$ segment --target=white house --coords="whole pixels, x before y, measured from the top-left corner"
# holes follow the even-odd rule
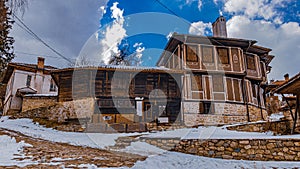
[[[39,57],[38,58],[37,64],[15,63],[9,63],[8,67],[1,83],[7,84],[6,92],[4,101],[3,106],[3,115],[7,115],[13,112],[21,112],[22,108],[23,97],[29,94],[32,95],[48,96],[52,96],[57,95],[57,87],[53,79],[51,78],[50,71],[56,69],[55,67],[49,66],[44,65],[45,58]]]

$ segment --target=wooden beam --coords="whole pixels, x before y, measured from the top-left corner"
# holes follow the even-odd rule
[[[285,94],[281,94],[284,100],[286,101],[289,108],[290,113],[293,121],[295,120],[292,110],[292,108],[288,101],[284,95]]]
[[[300,95],[298,94],[297,93],[296,102],[295,117],[294,115],[295,118],[292,129],[291,133],[292,135],[295,131],[295,130],[297,123],[298,115],[299,103]]]

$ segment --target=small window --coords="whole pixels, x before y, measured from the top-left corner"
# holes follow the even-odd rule
[[[254,55],[248,55],[246,56],[247,58],[247,69],[254,70],[256,70],[255,58]]]
[[[56,90],[56,86],[55,83],[53,79],[51,79],[50,84],[50,90],[48,91],[53,92],[57,91]]]
[[[206,46],[202,46],[202,53],[203,63],[214,63],[213,52],[213,47]]]
[[[229,64],[229,52],[228,48],[217,48],[217,51],[219,59],[221,64]]]
[[[210,102],[200,102],[199,105],[199,113],[202,114],[213,114],[214,112],[214,104]]]
[[[192,77],[192,85],[191,83],[192,87],[192,90],[195,91],[203,91],[202,82],[202,77],[199,75],[194,75],[196,76]]]
[[[256,85],[252,83],[251,87],[252,85],[252,88],[253,98],[257,98],[257,85]]]
[[[31,75],[27,75],[26,86],[30,86],[31,85],[31,81],[32,77]]]
[[[198,54],[197,50],[197,46],[187,46],[187,61],[190,62],[198,62],[198,57],[197,52]]]
[[[215,75],[217,76],[213,76],[213,92],[224,92],[224,87],[223,76],[219,75]]]

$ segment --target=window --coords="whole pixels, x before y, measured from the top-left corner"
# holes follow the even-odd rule
[[[192,77],[192,85],[191,83],[192,87],[192,90],[195,91],[203,91],[202,82],[202,77],[199,75],[194,75],[194,77]]]
[[[213,76],[213,91],[216,92],[224,92],[224,88],[223,77],[219,75],[215,75],[217,76]]]
[[[202,53],[203,63],[212,63],[214,62],[213,53],[213,47],[206,46],[202,46]]]
[[[199,105],[199,113],[202,114],[213,114],[214,112],[214,104],[210,102],[200,102]]]
[[[257,98],[257,91],[256,86],[258,86],[252,83],[251,87],[252,85],[252,90],[253,98]]]
[[[217,51],[219,59],[221,64],[229,64],[229,52],[228,48],[217,48]]]
[[[31,75],[27,75],[26,86],[28,86],[28,88],[31,84],[31,80],[32,76]]]
[[[49,91],[51,92],[55,92],[56,91],[56,87],[55,83],[53,79],[51,79],[50,83],[50,87]]]
[[[260,63],[262,76],[266,77],[266,73],[264,65],[264,63],[262,62]]]
[[[234,91],[235,101],[242,101],[241,90],[240,80],[234,79],[233,80]]]
[[[190,62],[198,62],[197,47],[198,46],[187,46],[187,61]]]
[[[256,70],[255,57],[254,55],[246,55],[247,61],[247,69],[254,70]]]
[[[232,82],[232,79],[230,78],[226,78],[227,90],[227,99],[231,101],[234,101],[234,90]]]

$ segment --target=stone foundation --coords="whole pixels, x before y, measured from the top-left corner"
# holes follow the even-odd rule
[[[68,120],[72,119],[91,118],[94,113],[95,100],[92,98],[86,98],[88,99],[76,100],[67,102],[63,102],[53,103],[53,105],[49,106],[41,107],[25,111],[14,115],[17,119],[19,117],[34,118],[40,118],[58,122],[65,122]],[[44,100],[39,104],[42,105],[44,101]],[[27,109],[30,106],[26,106]]]
[[[57,104],[57,97],[55,96],[26,96],[23,98],[22,107],[22,112],[24,112],[35,109],[43,107],[47,107],[52,106],[56,104]]]
[[[184,119],[185,125],[189,126],[210,125],[216,125],[233,124],[237,123],[248,122],[248,119],[246,105],[241,104],[227,103],[214,103],[214,113],[212,114],[199,114],[199,102],[184,102],[183,105],[184,115]],[[262,110],[263,115],[262,119],[261,113],[261,109],[251,105],[248,106],[249,109],[250,121],[256,121],[263,120],[267,118],[267,114],[266,110]]]
[[[248,105],[249,113],[250,117],[250,121],[253,122],[263,120],[267,120],[268,115],[267,111],[263,109],[261,111],[261,109],[257,107],[252,105]]]

